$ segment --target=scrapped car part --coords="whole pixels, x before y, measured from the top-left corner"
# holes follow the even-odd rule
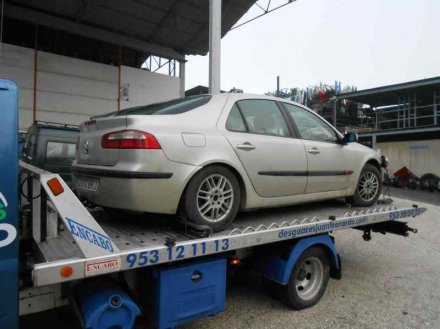
[[[440,179],[437,175],[430,173],[425,173],[420,179],[420,187],[425,190],[429,190],[432,192],[434,192],[436,190],[440,190],[439,183],[440,185]]]

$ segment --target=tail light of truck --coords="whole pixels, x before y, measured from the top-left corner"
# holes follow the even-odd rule
[[[152,134],[145,132],[137,130],[121,130],[108,133],[102,136],[101,143],[101,148],[120,149],[160,149],[161,147],[158,141]]]

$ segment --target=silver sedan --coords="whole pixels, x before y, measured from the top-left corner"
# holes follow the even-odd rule
[[[348,198],[355,205],[368,206],[376,202],[381,192],[381,157],[373,150],[356,143],[356,135],[351,133],[343,135],[317,114],[301,105],[281,99],[266,96],[241,94],[221,94],[196,96],[128,109],[92,119],[82,124],[76,160],[72,168],[74,184],[78,192],[93,203],[104,207],[143,212],[184,215],[188,220],[220,230],[228,226],[239,211],[268,207],[282,206],[342,197]]]

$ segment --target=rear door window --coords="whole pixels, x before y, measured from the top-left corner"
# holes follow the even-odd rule
[[[286,122],[276,102],[271,100],[253,99],[248,100],[242,100],[237,102],[239,108],[245,120],[245,123],[249,132],[260,134],[280,136],[291,136]]]
[[[75,158],[76,150],[76,144],[73,143],[49,141],[47,144],[46,153],[46,163],[50,165],[71,165]]]

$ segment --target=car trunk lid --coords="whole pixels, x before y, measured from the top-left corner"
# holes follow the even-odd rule
[[[119,149],[105,149],[101,147],[101,139],[104,134],[125,129],[127,125],[127,121],[126,116],[111,116],[108,117],[92,119],[82,124],[77,153],[77,163],[82,164],[106,166],[112,166],[116,165],[119,159]]]

